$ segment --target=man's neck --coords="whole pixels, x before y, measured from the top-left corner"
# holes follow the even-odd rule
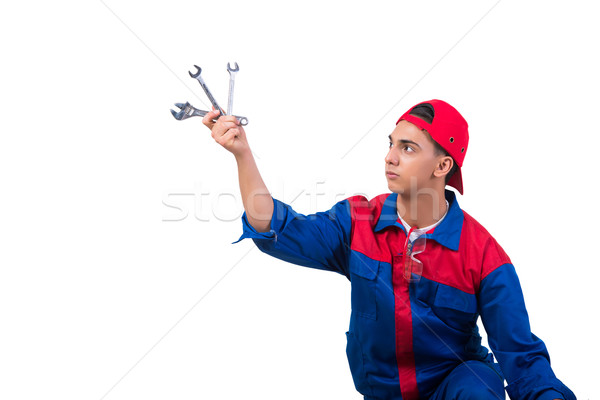
[[[429,190],[431,191],[423,191],[418,196],[410,193],[398,193],[397,202],[397,210],[402,219],[412,227],[423,228],[434,224],[442,218],[447,211],[447,207],[444,190],[440,191]]]

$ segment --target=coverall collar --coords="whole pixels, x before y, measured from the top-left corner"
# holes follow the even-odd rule
[[[445,188],[445,197],[448,201],[450,206],[447,214],[440,224],[433,228],[433,232],[423,234],[426,238],[430,238],[435,240],[442,245],[455,251],[458,251],[464,216],[463,212],[459,205],[454,192]],[[381,213],[373,231],[377,232],[389,226],[395,226],[403,230],[407,234],[406,230],[398,217],[396,204],[398,195],[397,193],[390,193],[383,203]]]

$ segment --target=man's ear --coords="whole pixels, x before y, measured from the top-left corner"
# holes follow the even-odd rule
[[[450,172],[454,164],[454,160],[449,156],[444,156],[439,159],[435,169],[434,172],[434,176],[438,177],[442,177]]]

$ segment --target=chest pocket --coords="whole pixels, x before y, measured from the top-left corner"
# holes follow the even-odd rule
[[[349,267],[351,284],[351,299],[352,311],[358,316],[376,320],[377,314],[376,285],[380,262],[372,259],[360,253],[353,251],[350,257]]]
[[[458,289],[443,284],[439,284],[436,293],[434,301],[434,312],[449,326],[455,329],[465,332],[472,332],[478,316],[477,311],[477,303],[475,295],[466,293]]]
[[[422,278],[419,284],[421,290],[417,290],[417,297],[429,306],[437,317],[448,326],[454,329],[467,333],[473,330],[478,317],[477,308],[477,300],[475,295],[464,292],[456,288]]]
[[[469,294],[453,287],[442,284],[439,284],[436,293],[434,301],[434,305],[438,307],[442,307],[473,314],[477,312],[477,305],[475,295]]]

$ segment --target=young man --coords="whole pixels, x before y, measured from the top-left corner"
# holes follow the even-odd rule
[[[468,145],[468,124],[455,108],[440,99],[417,104],[402,115],[390,136],[390,147],[385,159],[385,172],[390,192],[368,200],[363,196],[353,196],[337,203],[330,210],[309,215],[298,214],[288,205],[271,197],[255,164],[244,130],[233,117],[221,117],[213,124],[218,112],[209,113],[202,122],[211,129],[213,138],[235,156],[238,165],[239,181],[245,212],[242,217],[243,233],[239,240],[251,237],[261,251],[291,263],[340,273],[350,279],[352,311],[347,339],[347,354],[356,389],[367,399],[505,399],[504,379],[509,385],[505,388],[511,399],[572,400],[576,396],[553,374],[545,344],[531,332],[519,280],[509,257],[482,225],[460,208],[454,192],[445,188],[448,184],[463,193],[461,169]],[[476,322],[480,315],[488,336],[489,344],[496,358],[482,345]]]

